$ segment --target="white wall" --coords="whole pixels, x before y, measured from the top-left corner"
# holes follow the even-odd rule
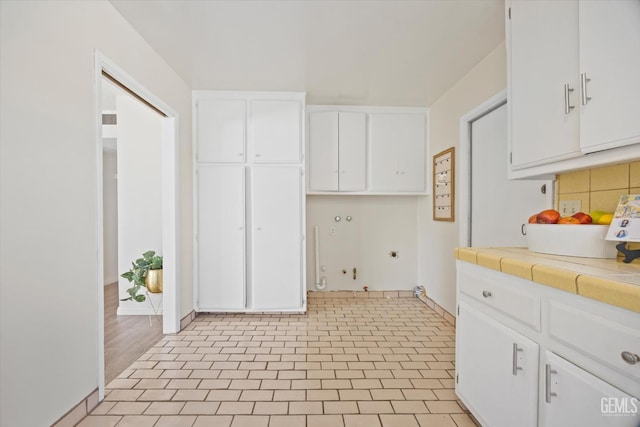
[[[151,250],[162,256],[162,242],[162,158],[161,153],[162,131],[162,119],[160,115],[129,95],[119,95],[116,99],[116,108],[118,120],[118,154],[117,158],[118,174],[118,271],[124,272],[129,270],[133,261],[141,257],[144,252]],[[119,301],[118,315],[137,314],[154,314],[148,300],[141,304],[135,301]],[[119,297],[124,298],[129,296],[126,291],[133,284],[120,276],[119,281]],[[161,305],[159,295],[150,295],[154,298],[153,307]]]
[[[372,290],[410,290],[416,285],[417,233],[417,196],[307,196],[307,289],[315,290],[314,262],[315,258],[314,241],[314,226],[319,225],[320,257],[320,264],[327,266],[327,272],[321,272],[321,276],[326,276],[328,283],[327,290],[361,290],[365,284]],[[389,251],[398,251],[400,256],[394,259],[389,256]],[[357,279],[353,281],[352,270],[357,267]],[[338,223],[333,219],[338,215],[343,219]],[[330,227],[335,227],[335,235],[330,235]],[[346,221],[346,216],[352,216],[352,221]],[[341,273],[343,269],[347,269],[347,275]]]
[[[103,281],[97,270],[97,132],[94,78],[94,49],[98,49],[179,114],[180,232],[182,315],[192,310],[191,90],[113,8],[108,1],[1,1],[0,6],[0,107],[3,116],[0,131],[0,291],[0,426],[35,426],[50,425],[98,387],[97,292]]]
[[[504,42],[497,47],[430,107],[430,154],[435,154],[452,146],[459,148],[459,119],[466,113],[506,87],[506,51]],[[459,221],[468,220],[459,216],[459,194],[455,194],[456,202],[455,222],[441,222],[432,220],[432,197],[420,197],[418,204],[418,281],[425,286],[427,295],[446,310],[453,314],[455,310],[455,262],[452,250],[459,245]],[[459,156],[456,156],[455,180],[460,180],[460,171]]]
[[[104,286],[118,281],[118,212],[117,189],[117,155],[116,151],[110,150],[103,150],[103,216],[104,232],[103,243],[104,251],[103,255],[104,269]]]

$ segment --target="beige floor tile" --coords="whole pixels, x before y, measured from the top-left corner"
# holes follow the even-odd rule
[[[359,409],[357,403],[354,401],[328,401],[324,403],[324,414],[355,414],[359,413]]]
[[[243,390],[239,400],[242,401],[252,401],[256,402],[261,401],[273,401],[274,390]]]
[[[250,414],[251,414],[253,410],[254,402],[221,402],[216,414],[225,415]]]
[[[150,402],[117,402],[108,412],[109,415],[140,415],[150,406]]]
[[[403,389],[402,392],[404,396],[404,399],[409,400],[439,400],[432,390],[426,389]],[[439,390],[445,390],[444,388]]]
[[[78,427],[113,427],[117,425],[122,417],[113,415],[91,415],[86,417],[77,424]],[[145,424],[151,426],[154,424]]]
[[[105,396],[105,401],[136,401],[140,395],[142,395],[144,391],[142,390],[122,390],[118,389],[116,390],[111,390],[109,394]]]
[[[306,427],[344,427],[343,417],[340,415],[308,415]]]
[[[405,398],[401,390],[397,389],[371,389],[370,392],[373,400],[401,400],[405,399]]]
[[[179,414],[182,409],[185,405],[185,402],[152,402],[143,414],[148,415],[172,415]]]
[[[306,390],[275,390],[273,398],[274,401],[304,401],[306,398]]]
[[[452,418],[447,414],[416,414],[415,416],[420,426],[421,427],[456,427],[456,425]]]
[[[427,401],[426,404],[430,412],[435,414],[440,413],[454,414],[455,413],[462,413],[463,411],[458,404],[454,401]]]
[[[230,427],[268,427],[269,420],[269,416],[253,415],[238,415],[233,417],[233,420]]]
[[[129,416],[124,416],[118,424],[117,427],[151,427],[155,425],[159,418],[159,416],[137,415],[131,415]]]
[[[341,399],[338,394],[338,390],[307,390],[307,395],[306,400],[311,401],[323,401],[344,400],[355,400],[353,399]],[[343,391],[348,391],[346,390],[340,390]]]
[[[472,417],[467,414],[462,413],[464,414],[452,414],[450,415],[451,417],[454,421],[457,427],[476,427],[480,424],[476,424],[476,423],[472,418]]]
[[[241,392],[240,390],[211,390],[205,399],[208,401],[238,401],[240,396]]]
[[[307,427],[306,415],[271,415],[269,422],[269,427]]]
[[[255,402],[252,414],[256,415],[278,415],[287,414],[288,408],[288,402]]]
[[[176,390],[151,389],[145,391],[138,397],[137,401],[167,401],[172,399],[176,392]]]
[[[339,392],[340,400],[347,401],[352,400],[357,401],[372,400],[371,394],[369,390],[359,389],[355,390],[340,390]]]
[[[178,389],[171,399],[174,401],[203,401],[206,397],[209,392],[205,390]]]
[[[196,420],[196,416],[188,415],[164,415],[159,418],[158,422],[153,427],[192,427]]]
[[[180,413],[182,415],[215,415],[220,405],[220,402],[186,402]]]
[[[418,423],[414,415],[401,415],[381,414],[380,417],[383,427],[419,427]]]
[[[198,416],[192,427],[230,427],[233,417],[231,416]]]
[[[380,418],[376,415],[343,415],[344,419],[345,427],[381,427]]]
[[[90,413],[93,415],[102,415],[106,414],[109,410],[115,406],[117,402],[103,401]]]
[[[457,400],[458,398],[454,390],[450,389],[440,389],[438,390],[434,390],[433,393],[437,396],[438,400]],[[425,400],[430,400],[428,399],[422,399]]]
[[[428,413],[429,411],[426,406],[424,402],[420,401],[413,401],[405,400],[403,401],[392,401],[391,403],[394,409],[394,412],[398,414],[407,414]]]
[[[289,414],[295,415],[298,414],[303,414],[307,415],[312,414],[323,414],[323,402],[308,402],[289,402]]]
[[[358,406],[361,414],[375,414],[390,413],[394,413],[391,403],[388,401],[358,401]]]

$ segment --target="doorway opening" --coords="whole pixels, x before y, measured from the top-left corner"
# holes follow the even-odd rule
[[[161,338],[162,334],[179,332],[178,234],[177,159],[177,113],[102,54],[95,52],[96,119],[97,199],[98,329],[97,333],[98,343],[99,399],[103,400],[105,385],[126,368]],[[146,301],[141,303],[120,300],[127,297],[126,289],[132,286],[119,275],[128,270],[132,262],[150,249],[163,256],[163,294],[146,294]],[[115,128],[117,133],[110,135],[109,130]]]
[[[508,180],[508,156],[507,91],[502,91],[464,115],[460,120],[460,212],[461,216],[459,237],[461,246],[490,247],[526,247],[526,221],[532,214],[551,207],[553,202],[553,182],[548,180]]]

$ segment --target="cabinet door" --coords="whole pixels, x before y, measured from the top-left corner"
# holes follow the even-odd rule
[[[284,166],[254,166],[251,172],[251,209],[252,213],[251,285],[250,304],[253,309],[295,309],[301,307],[301,293],[303,288],[302,261],[304,254],[302,238],[302,177],[300,168]]]
[[[581,99],[587,104],[581,105],[580,142],[584,151],[589,152],[631,144],[640,142],[640,79],[638,75],[640,68],[640,1],[584,1],[579,4],[580,46],[580,74],[591,80],[583,85],[587,92],[582,96],[589,96],[591,100]]]
[[[250,107],[251,127],[251,153],[253,163],[299,163],[301,159],[302,123],[302,105],[301,101],[285,100],[253,100]]]
[[[371,165],[371,190],[379,192],[413,192],[425,190],[425,116],[414,114],[371,114],[369,126],[370,131]]]
[[[537,426],[538,347],[536,343],[501,324],[462,301],[459,305],[459,311],[456,323],[456,392],[481,424],[492,427]]]
[[[245,159],[246,101],[234,99],[216,99],[214,100],[198,100],[197,105],[197,161],[202,162],[242,163]]]
[[[630,396],[560,357],[547,351],[544,355],[544,388],[540,394],[540,409],[541,425],[548,427],[585,426],[637,427],[640,417],[638,398],[634,399]]]
[[[309,189],[312,191],[338,191],[339,180],[338,167],[339,143],[338,112],[314,112],[309,114],[309,151],[308,155],[309,161]]]
[[[364,191],[366,188],[366,113],[339,112],[339,187],[340,191]]]
[[[578,1],[537,1],[515,0],[510,3],[509,38],[509,102],[511,133],[511,168],[515,170],[556,161],[581,155],[579,139],[579,113],[578,14]],[[567,93],[564,89],[566,84],[573,91]],[[566,112],[566,102],[572,107]]]
[[[208,166],[200,165],[197,172],[198,186],[198,234],[197,238],[198,258],[198,309],[205,310],[243,309],[245,305],[245,168],[241,166],[214,165]]]

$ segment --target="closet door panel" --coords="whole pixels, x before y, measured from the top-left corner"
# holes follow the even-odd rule
[[[254,166],[251,172],[251,223],[252,231],[251,246],[251,308],[256,309],[296,309],[301,307],[302,269],[302,190],[301,168],[297,167],[281,166]]]
[[[292,100],[253,100],[250,105],[251,127],[251,161],[255,163],[299,163],[301,159],[301,146],[302,138],[301,119],[303,106],[301,102]]]
[[[208,166],[201,165],[198,170],[198,308],[203,311],[216,309],[225,310],[241,309],[245,306],[245,168],[241,166],[216,165]]]

